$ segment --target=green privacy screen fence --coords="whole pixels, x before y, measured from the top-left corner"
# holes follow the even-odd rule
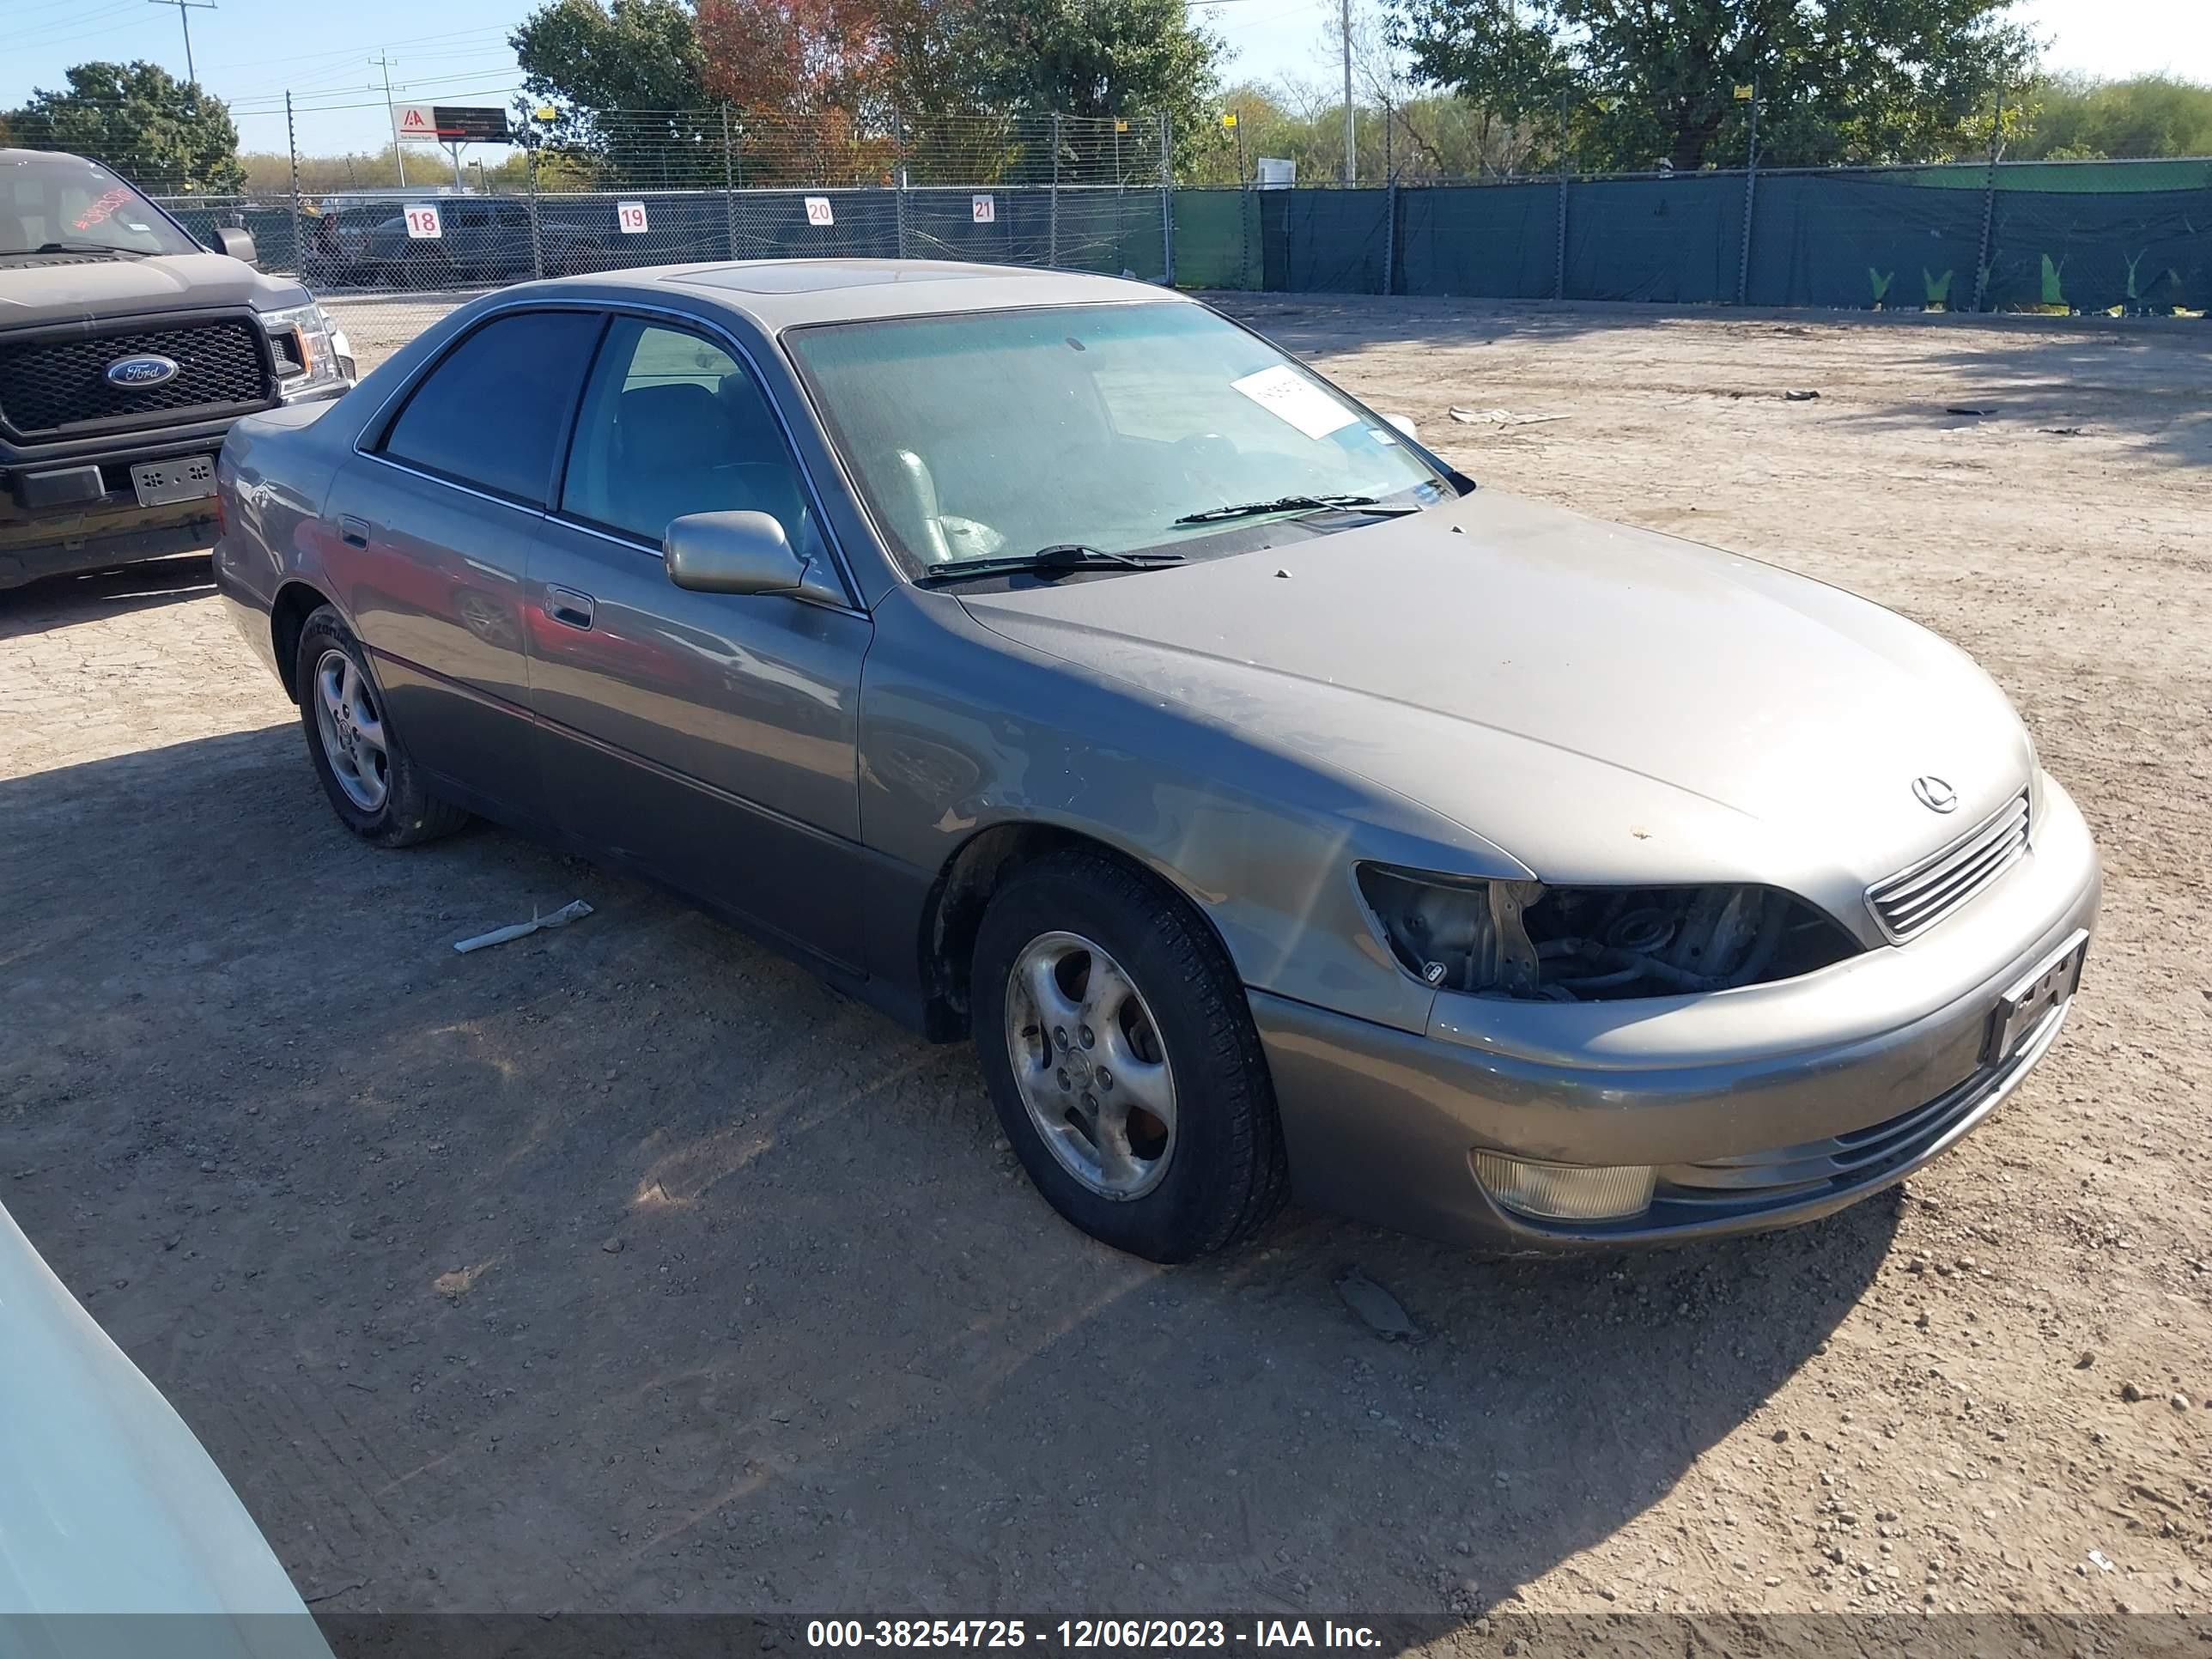
[[[1850,307],[2203,311],[2212,301],[2212,160],[2179,161],[1949,166],[1887,170],[1765,171],[1352,190],[1177,191],[1174,202],[1174,280],[1183,286],[1273,290]]]

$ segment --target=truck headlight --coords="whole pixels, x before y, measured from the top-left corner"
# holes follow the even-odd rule
[[[312,303],[262,313],[260,320],[271,342],[283,395],[289,398],[306,391],[351,382],[354,372],[349,343],[318,304]]]
[[[1360,888],[1394,954],[1408,972],[1438,989],[1534,1000],[1583,1001],[1695,994],[1796,977],[1857,952],[1860,944],[1832,919],[1794,895],[1765,886],[1592,887],[1475,879],[1364,863],[1358,868]]]

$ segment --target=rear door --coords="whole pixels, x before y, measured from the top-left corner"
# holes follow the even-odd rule
[[[339,473],[325,506],[324,526],[338,604],[371,654],[390,719],[417,763],[437,778],[442,793],[499,817],[541,819],[539,776],[528,727],[523,583],[531,539],[539,532],[562,447],[604,318],[595,311],[547,310],[498,313],[465,335],[422,375]]]
[[[825,574],[835,570],[816,507],[766,394],[724,344],[672,321],[619,315],[611,321],[579,411],[560,497],[532,549],[525,613],[532,634],[532,697],[538,716],[548,805],[569,835],[635,862],[666,882],[848,968],[860,965],[856,706],[872,623],[861,611],[782,596],[687,592],[668,580],[659,544],[670,520],[690,513],[744,508],[771,513]]]

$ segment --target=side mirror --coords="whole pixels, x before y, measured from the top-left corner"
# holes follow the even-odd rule
[[[770,514],[750,510],[689,514],[672,520],[665,533],[663,550],[669,577],[676,586],[690,591],[732,594],[799,593],[807,575],[805,563],[790,546],[781,523]]]
[[[213,250],[251,265],[258,261],[258,252],[252,237],[244,228],[230,226],[217,226],[211,231],[208,245]]]
[[[1419,434],[1416,424],[1410,417],[1401,414],[1386,414],[1382,417],[1387,423],[1409,440],[1419,441]]]

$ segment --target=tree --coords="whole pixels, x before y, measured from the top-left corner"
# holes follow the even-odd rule
[[[1187,21],[1183,0],[975,0],[971,39],[983,68],[983,93],[994,101],[1024,111],[1099,118],[1166,112],[1176,133],[1196,131],[1210,117],[1222,42]]]
[[[2013,0],[1395,0],[1394,33],[1422,79],[1452,88],[1511,122],[1550,119],[1555,143],[1583,167],[1645,168],[1663,161],[1678,171],[1739,160],[1744,153],[1746,107],[1735,88],[1757,83],[1762,151],[1776,161],[1806,164],[1938,159],[1981,152],[1998,90],[2022,82],[2035,54],[2032,37],[2006,16]]]
[[[2106,159],[2212,155],[2212,87],[2160,76],[2142,76],[2118,81],[2099,81],[2079,76],[2059,76],[2036,83],[2023,100],[2029,113],[2027,133],[2008,146],[2007,155],[2015,159]]]
[[[884,98],[889,67],[880,11],[870,0],[699,0],[696,26],[705,64],[704,80],[710,96],[746,108],[806,114],[832,110],[858,114]]]
[[[523,71],[527,105],[550,103],[558,114],[542,140],[546,147],[612,183],[686,185],[721,179],[719,131],[706,117],[713,103],[704,81],[704,61],[690,9],[677,0],[552,0],[525,20],[508,40]]]
[[[873,0],[699,0],[696,21],[709,95],[743,112],[741,135],[748,179],[777,182],[888,179],[896,163],[897,146],[891,125],[890,66],[881,13]]]
[[[152,194],[235,194],[242,186],[245,173],[237,156],[238,134],[226,106],[194,82],[179,82],[157,65],[141,61],[124,64],[97,61],[67,70],[68,91],[34,90],[26,105],[5,115],[4,123],[17,144],[72,152],[101,161]]]

